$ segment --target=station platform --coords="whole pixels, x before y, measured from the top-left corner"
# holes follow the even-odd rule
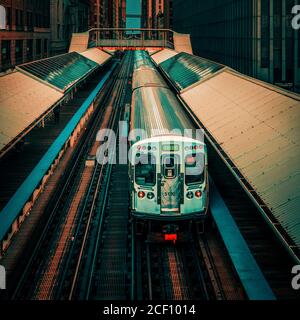
[[[77,101],[77,105],[72,104],[71,110],[69,109],[69,114],[65,116],[60,126],[51,132],[51,134],[41,147],[35,151],[36,155],[30,158],[30,163],[24,172],[22,177],[17,177],[15,172],[16,181],[12,182],[10,191],[2,201],[2,206],[9,197],[9,200],[0,213],[0,239],[2,246],[2,250],[6,248],[6,244],[17,230],[26,217],[39,193],[42,189],[44,184],[52,173],[52,167],[58,164],[58,159],[62,156],[64,148],[68,147],[77,136],[79,131],[87,120],[92,111],[94,101],[116,67],[116,63],[114,63],[104,71],[98,79],[94,87],[89,92],[88,96],[84,96],[80,97],[80,92]],[[31,139],[37,144],[43,140],[38,138],[38,128],[36,131],[32,131]],[[20,165],[21,158],[12,160],[19,164],[19,170],[24,169]],[[5,167],[8,162],[1,164]],[[33,160],[37,160],[36,164]],[[7,171],[7,175],[11,174]],[[31,169],[32,171],[28,174]]]
[[[234,268],[239,278],[247,296],[251,300],[276,300],[275,296],[257,263],[249,249],[249,248],[233,218],[217,188],[212,180],[210,180],[210,209],[220,235],[221,235],[223,241],[226,249],[231,259]]]

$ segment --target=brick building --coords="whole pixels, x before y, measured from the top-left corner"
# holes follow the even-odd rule
[[[126,28],[126,0],[113,0],[115,1],[107,0],[96,0],[94,1],[90,1],[91,12],[90,17],[90,28]]]
[[[67,52],[72,34],[72,33],[85,32],[89,29],[90,5],[91,5],[90,0],[50,0],[50,10],[51,14],[50,18],[51,38],[51,54],[58,54]]]
[[[35,0],[28,1],[24,0],[1,0],[2,11],[6,16],[4,22],[2,14],[2,24],[5,24],[5,28],[0,30],[0,73],[14,67],[16,65],[49,56],[50,50],[50,14],[49,10],[50,0],[45,0],[41,1]]]
[[[170,15],[172,12],[172,7],[171,0],[142,0],[142,23],[141,23],[143,28],[160,29],[167,28],[170,24]]]

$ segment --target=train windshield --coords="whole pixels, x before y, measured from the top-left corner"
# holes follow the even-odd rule
[[[136,183],[141,186],[154,186],[156,182],[156,159],[154,155],[150,154],[143,154],[145,155],[141,155],[136,159],[135,174]]]
[[[202,184],[204,181],[204,159],[203,155],[199,154],[191,154],[186,157],[186,168],[185,173],[186,183],[187,185],[198,184]]]

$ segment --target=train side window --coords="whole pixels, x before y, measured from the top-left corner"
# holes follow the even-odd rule
[[[141,155],[137,161],[135,162],[137,163],[135,167],[135,175],[136,183],[141,186],[154,186],[156,183],[156,159],[154,155],[150,154],[146,155]]]
[[[186,185],[200,184],[204,182],[204,161],[203,156],[194,154],[193,154],[186,156],[186,162],[185,160],[186,166],[185,173]]]

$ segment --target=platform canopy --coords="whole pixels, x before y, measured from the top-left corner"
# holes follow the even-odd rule
[[[221,70],[225,69],[225,66],[190,54],[182,52],[160,63],[160,67],[168,77],[172,81],[174,86],[179,90],[177,91],[182,91],[189,87],[214,75]]]
[[[76,52],[72,52],[58,56],[29,63],[22,65],[16,68],[21,72],[24,72],[31,76],[38,78],[40,80],[49,84],[64,93],[67,90],[96,68],[98,65],[97,63],[91,60]]]
[[[0,158],[14,144],[40,122],[47,112],[54,108],[74,85],[78,84],[92,72],[112,58],[110,54],[104,52],[98,49],[89,49],[81,53],[74,52],[40,60],[24,64],[17,67],[15,72],[0,77]]]
[[[41,117],[49,108],[63,97],[63,94],[56,90],[19,72],[14,72],[14,73],[1,77],[0,78],[0,150],[1,150],[30,126],[33,122]]]
[[[172,57],[176,56],[179,53],[175,51],[170,49],[163,49],[162,51],[156,52],[151,56],[155,63],[158,64],[158,65]]]
[[[112,55],[97,48],[92,48],[80,53],[84,57],[89,59],[100,65],[102,65],[112,58]]]

